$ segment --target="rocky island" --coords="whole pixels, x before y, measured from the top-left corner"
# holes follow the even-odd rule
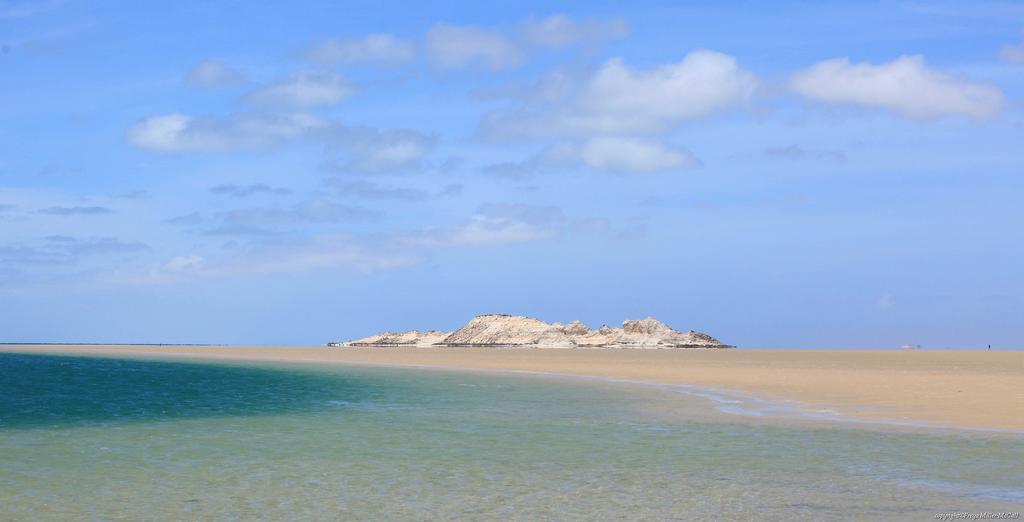
[[[603,325],[597,329],[592,329],[578,320],[567,324],[549,323],[529,317],[500,314],[477,315],[460,329],[450,332],[432,330],[428,331],[388,332],[341,343],[329,343],[330,346],[377,347],[499,347],[578,348],[727,348],[731,347],[706,334],[694,331],[680,332],[651,317],[639,320],[625,320],[620,328],[614,328]]]

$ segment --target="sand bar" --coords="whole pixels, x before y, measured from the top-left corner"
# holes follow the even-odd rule
[[[872,420],[923,422],[957,427],[1024,431],[1024,351],[756,350],[612,350],[456,348],[353,348],[134,346],[79,345],[0,345],[0,351],[6,352],[133,356],[147,354],[165,357],[220,358],[306,362],[324,362],[384,366],[409,365],[453,368],[547,372],[661,383],[704,386],[759,395],[768,399],[797,401],[809,409],[832,409],[843,415]]]

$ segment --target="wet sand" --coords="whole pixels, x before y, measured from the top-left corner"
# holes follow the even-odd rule
[[[383,366],[430,366],[447,368],[547,372],[658,383],[694,385],[757,395],[768,399],[795,401],[806,411],[829,410],[845,416],[869,420],[927,423],[968,428],[1024,431],[1024,351],[773,350],[677,350],[478,348],[337,348],[189,346],[22,345],[0,346],[0,352],[177,357],[335,363]]]

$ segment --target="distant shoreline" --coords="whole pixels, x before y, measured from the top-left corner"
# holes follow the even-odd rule
[[[942,426],[1024,432],[1024,393],[1024,351],[950,350],[727,350],[595,348],[591,349],[527,348],[385,348],[265,347],[210,345],[139,345],[1,344],[0,352],[66,355],[139,356],[225,360],[339,364],[538,373],[671,385],[686,385],[754,395],[800,408],[808,413],[821,412],[882,423],[918,423]]]
[[[154,346],[187,347],[191,346],[200,347],[211,347],[230,346],[226,344],[183,343],[113,343],[91,342],[0,342],[0,346]]]

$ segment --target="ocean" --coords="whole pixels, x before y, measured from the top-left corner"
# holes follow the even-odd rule
[[[627,520],[760,519],[766,520],[931,519],[943,513],[1018,512],[1024,510],[1024,435],[778,418],[737,413],[708,398],[652,386],[540,376],[371,367],[0,354],[0,520],[247,520],[398,519]]]

